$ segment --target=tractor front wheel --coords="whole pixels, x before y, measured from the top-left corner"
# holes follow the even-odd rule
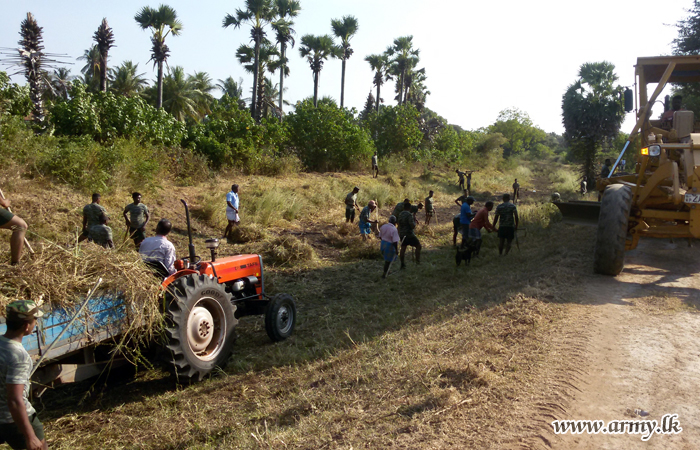
[[[176,279],[167,290],[169,299],[166,312],[168,345],[171,355],[170,361],[172,370],[180,377],[200,380],[215,368],[224,366],[230,355],[235,338],[234,329],[238,322],[234,315],[236,308],[230,301],[230,295],[226,292],[225,287],[209,276],[192,274]]]
[[[627,238],[629,217],[632,199],[632,193],[630,187],[620,184],[614,184],[606,187],[602,200],[598,223],[594,262],[594,271],[599,274],[615,276],[622,271],[624,264],[625,243]]]
[[[277,342],[287,339],[292,333],[295,325],[296,315],[296,307],[294,299],[290,294],[279,294],[274,296],[267,306],[265,313],[265,327],[268,335],[272,341]]]

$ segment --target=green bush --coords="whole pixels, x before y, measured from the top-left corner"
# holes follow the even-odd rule
[[[423,138],[423,134],[420,129],[419,124],[420,115],[416,108],[411,104],[406,104],[396,107],[388,106],[381,108],[378,116],[372,114],[368,120],[371,132],[375,139],[375,144],[380,156],[384,157],[395,154],[401,155],[407,157],[413,157],[412,153],[416,151]]]
[[[0,71],[0,121],[5,121],[7,116],[18,116],[23,118],[28,115],[32,108],[32,103],[29,94],[29,90],[28,86],[21,86],[10,82],[10,79],[5,72]]]
[[[356,123],[351,113],[334,105],[321,102],[316,108],[310,100],[305,100],[296,105],[295,111],[287,116],[285,120],[289,129],[289,138],[299,157],[307,169],[321,171],[346,170],[356,163],[370,158],[374,151],[374,147],[367,132]]]

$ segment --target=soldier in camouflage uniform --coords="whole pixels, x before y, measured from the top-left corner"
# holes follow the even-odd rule
[[[99,224],[99,215],[107,211],[100,205],[101,197],[97,192],[92,195],[92,202],[83,208],[83,216],[82,233],[77,242],[81,242],[89,238],[89,231],[92,226]]]
[[[90,228],[89,233],[89,239],[93,241],[96,244],[101,246],[105,248],[114,248],[112,228],[107,225],[109,218],[104,212],[100,216],[100,223]]]
[[[421,245],[414,231],[416,224],[415,225],[414,215],[411,211],[411,206],[410,202],[404,202],[404,209],[400,214],[397,220],[399,236],[402,242],[400,253],[401,269],[405,269],[405,254],[407,246],[413,246],[415,249],[416,263],[420,265],[420,257]]]
[[[22,345],[23,337],[31,335],[36,325],[36,319],[44,315],[35,302],[26,300],[13,301],[7,305],[5,314],[7,330],[5,334],[0,337],[0,379],[4,385],[0,389],[0,444],[6,443],[13,448],[25,448],[35,450],[48,448],[44,434],[43,426],[37,416],[36,411],[29,401],[30,377],[33,366],[32,359]]]
[[[405,203],[409,203],[410,205],[410,200],[409,198],[405,198],[402,202],[398,203],[393,210],[391,215],[395,216],[397,218],[404,209],[404,205]]]

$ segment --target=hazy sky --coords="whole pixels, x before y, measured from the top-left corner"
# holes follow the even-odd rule
[[[634,84],[634,65],[637,57],[671,54],[671,41],[677,36],[676,22],[686,16],[693,0],[591,0],[584,2],[557,0],[500,0],[477,2],[458,0],[356,0],[352,2],[333,0],[301,0],[302,11],[296,20],[297,42],[303,34],[331,34],[330,20],[352,14],[359,20],[359,31],[351,42],[355,54],[347,61],[345,106],[362,109],[372,86],[372,72],[364,56],[383,52],[398,36],[413,35],[414,46],[420,50],[420,66],[426,69],[429,94],[427,106],[451,122],[469,130],[493,124],[501,110],[514,106],[528,113],[535,124],[546,131],[563,132],[561,121],[561,98],[568,85],[575,82],[581,63],[607,60],[614,64],[622,85]],[[29,11],[43,28],[46,51],[70,55],[72,73],[77,74],[84,63],[74,60],[93,44],[92,36],[104,16],[114,30],[117,47],[110,52],[110,63],[113,67],[128,59],[136,62],[150,81],[156,77],[150,58],[150,33],[139,28],[132,17],[143,6],[157,7],[160,3],[129,0],[110,2],[63,0],[1,0],[0,47],[16,47],[20,23]],[[243,78],[245,92],[249,93],[253,81],[234,57],[239,44],[249,42],[249,27],[223,29],[221,24],[225,15],[243,7],[244,1],[202,0],[198,1],[172,0],[165,3],[175,8],[184,25],[182,35],[166,38],[171,51],[169,66],[182,65],[186,72],[207,71],[214,80],[228,77]],[[298,45],[289,51],[291,76],[285,80],[286,98],[292,103],[313,94],[313,78],[307,63],[299,56]],[[328,60],[321,73],[319,94],[340,98],[340,60]],[[385,103],[394,104],[393,82],[383,88]],[[633,125],[633,114],[629,114],[622,131],[628,131]]]

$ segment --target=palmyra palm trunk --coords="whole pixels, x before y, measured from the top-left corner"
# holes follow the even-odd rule
[[[254,74],[253,93],[251,103],[251,113],[253,117],[256,121],[258,116],[257,111],[257,103],[258,91],[259,77],[260,45],[260,38],[255,38]]]
[[[105,53],[101,55],[100,70],[100,92],[107,92],[107,65],[106,67],[108,55],[105,51]]]
[[[318,90],[319,72],[321,71],[314,71],[314,106],[317,107],[318,101]]]
[[[378,83],[377,88],[376,106],[376,110],[378,114],[379,111],[380,99],[380,86]]]
[[[346,60],[347,59],[343,58],[342,63],[341,84],[341,88],[340,105],[342,109],[344,106],[344,88],[345,80],[346,64]]]
[[[282,121],[283,109],[283,99],[284,83],[284,79],[286,64],[283,64],[280,70],[279,97],[279,101],[280,121]],[[283,43],[281,43],[280,50],[281,57],[280,57],[282,61],[284,61],[286,49],[286,45]]]
[[[157,89],[158,91],[157,96],[156,109],[162,109],[163,93],[163,61],[158,61],[158,68]]]

